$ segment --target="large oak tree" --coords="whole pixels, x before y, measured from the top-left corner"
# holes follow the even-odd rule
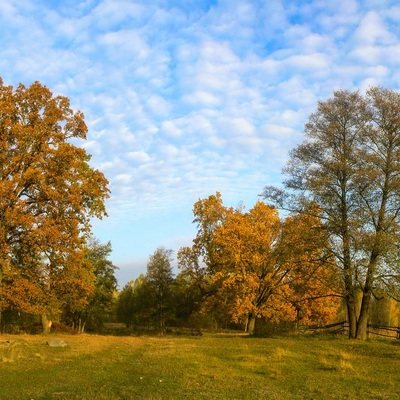
[[[87,128],[82,114],[71,110],[68,98],[61,96],[54,96],[48,88],[37,82],[28,87],[21,84],[15,88],[5,85],[0,78],[0,291],[1,308],[12,306],[26,312],[40,314],[50,319],[60,311],[61,304],[74,298],[78,301],[93,289],[92,272],[85,267],[83,252],[86,237],[90,234],[90,221],[92,217],[101,217],[106,214],[104,202],[108,195],[107,181],[103,174],[89,165],[90,157],[84,149],[73,144],[78,139],[86,139]]]

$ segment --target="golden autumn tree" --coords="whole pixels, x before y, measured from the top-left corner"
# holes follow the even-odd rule
[[[232,321],[239,322],[246,321],[246,330],[250,333],[254,332],[255,319],[263,315],[270,316],[290,312],[291,308],[289,304],[278,302],[282,297],[276,297],[277,292],[284,290],[286,273],[276,261],[274,245],[278,239],[280,226],[279,216],[276,210],[261,202],[257,202],[253,209],[246,213],[240,208],[224,207],[221,196],[218,192],[206,199],[202,199],[195,203],[193,211],[198,228],[198,233],[191,247],[182,248],[178,253],[178,262],[183,271],[191,275],[198,284],[203,295],[203,309],[208,310],[223,306]]]
[[[295,311],[295,321],[296,326],[301,322],[307,324],[326,324],[334,321],[342,300],[340,279],[335,262],[329,249],[328,237],[316,208],[312,207],[308,213],[295,213],[285,218],[282,223],[279,244],[279,258],[289,272],[286,281],[288,285],[288,294],[287,301]]]
[[[286,314],[291,311],[291,306],[281,301],[282,297],[277,295],[286,287],[287,265],[277,262],[276,245],[278,241],[280,230],[280,222],[277,210],[259,201],[247,214],[241,209],[228,208],[223,224],[216,229],[215,236],[215,244],[218,249],[214,256],[219,266],[218,271],[213,278],[222,282],[221,290],[231,292],[233,296],[233,300],[230,310],[232,320],[239,321],[246,318],[246,330],[253,334],[256,317],[266,316],[271,318]]]
[[[222,307],[223,304],[229,304],[230,302],[225,295],[221,296],[220,288],[221,282],[215,279],[215,275],[219,268],[219,266],[215,258],[217,250],[214,236],[217,228],[224,222],[227,211],[227,209],[224,205],[220,191],[215,194],[211,195],[204,199],[199,199],[193,206],[194,221],[197,225],[197,234],[193,241],[193,245],[181,248],[177,253],[178,266],[181,270],[180,276],[190,283],[187,289],[192,293],[196,293],[196,301],[193,308],[192,316],[199,317],[199,314],[213,316],[212,319],[217,315],[221,315],[221,308],[224,308],[222,314],[225,313],[226,306]]]
[[[43,318],[44,328],[49,327],[48,320],[56,316],[65,301],[83,302],[94,286],[93,272],[88,264],[84,262],[83,250],[86,238],[90,232],[90,218],[95,217],[101,218],[105,213],[104,201],[108,196],[107,180],[101,172],[89,166],[90,157],[83,148],[75,146],[71,141],[86,138],[87,129],[82,112],[73,112],[67,97],[54,96],[48,88],[37,82],[28,87],[21,84],[15,88],[5,85],[0,78],[0,270],[1,308],[12,306],[28,313],[41,314]]]
[[[203,297],[207,297],[216,292],[212,280],[212,276],[217,271],[218,266],[214,257],[216,253],[214,236],[217,228],[223,223],[227,210],[223,203],[221,194],[218,191],[215,195],[211,195],[205,199],[200,199],[194,204],[193,211],[195,218],[193,222],[197,224],[198,231],[191,247],[184,247],[180,249],[177,255],[178,265],[184,274],[188,276],[191,281],[198,289]]]
[[[235,208],[223,206],[221,195],[218,193],[196,202],[194,207],[195,221],[198,225],[198,233],[191,247],[182,248],[178,254],[179,266],[197,282],[203,294],[202,310],[214,313],[217,307],[227,313],[231,321],[244,322],[249,333],[254,333],[256,319],[262,317],[275,321],[283,320],[296,322],[302,317],[303,321],[327,321],[335,314],[337,303],[333,300],[338,298],[335,290],[338,281],[326,248],[327,236],[317,215],[292,215],[281,222],[277,209],[259,201],[246,213],[242,207]]]

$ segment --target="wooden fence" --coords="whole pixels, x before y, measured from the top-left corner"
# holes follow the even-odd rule
[[[299,332],[304,333],[344,333],[348,332],[348,326],[347,321],[342,321],[340,322],[323,326],[315,325],[308,325],[300,326],[299,328]]]
[[[397,327],[393,326],[384,326],[368,324],[368,333],[370,337],[377,336],[388,337],[393,338],[400,339],[400,326]]]
[[[331,333],[348,334],[349,330],[349,326],[347,321],[342,321],[337,323],[323,326],[311,325],[313,326],[303,326],[299,327],[299,331],[303,333]],[[372,338],[373,337],[386,337],[391,338],[400,339],[400,326],[384,326],[378,325],[368,324],[368,336]]]

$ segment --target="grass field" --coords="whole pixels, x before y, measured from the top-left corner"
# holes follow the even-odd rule
[[[52,336],[0,336],[0,400],[51,399],[269,399],[400,399],[400,341],[395,340],[362,342],[348,340],[342,337],[336,338],[314,336],[282,338],[252,338],[238,335],[218,334],[207,334],[200,337],[179,336],[153,337],[123,337],[83,335],[71,336],[56,335]],[[46,345],[46,340],[58,338],[68,341],[68,347],[54,348]]]

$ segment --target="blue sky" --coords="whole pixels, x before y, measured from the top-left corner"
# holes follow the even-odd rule
[[[236,206],[242,200],[248,209],[253,206],[265,185],[281,183],[282,177],[280,173],[292,148],[302,141],[304,123],[316,107],[317,101],[330,97],[335,89],[366,90],[369,86],[379,85],[397,90],[400,82],[400,6],[397,0],[316,0],[304,1],[274,0],[59,0],[1,0],[0,5],[0,75],[6,84],[30,84],[37,80],[49,87],[54,93],[68,96],[74,109],[83,111],[89,130],[87,141],[80,143],[92,156],[91,165],[104,173],[110,182],[111,197],[107,203],[109,218],[93,222],[93,234],[103,242],[111,241],[113,249],[111,259],[119,268],[117,277],[121,286],[145,271],[148,257],[161,245],[177,252],[181,246],[189,245],[196,232],[192,212],[194,202],[220,190],[226,205]]]

